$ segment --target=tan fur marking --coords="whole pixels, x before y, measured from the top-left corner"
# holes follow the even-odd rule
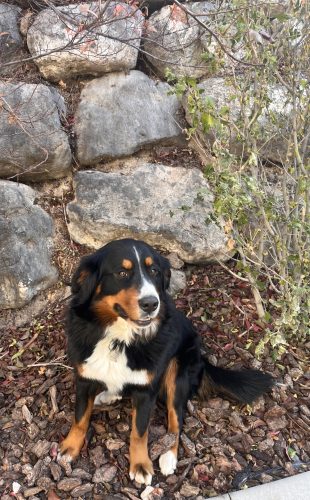
[[[122,262],[122,267],[127,270],[131,270],[133,268],[133,264],[131,260],[127,259],[124,259]]]
[[[89,422],[93,408],[94,398],[89,398],[87,407],[83,416],[78,423],[74,420],[72,426],[68,435],[60,445],[60,450],[62,454],[67,453],[73,460],[79,455],[80,451],[83,446],[86,434],[89,426]]]
[[[129,451],[130,457],[130,472],[135,474],[137,472],[142,468],[145,471],[151,474],[154,474],[152,463],[149,457],[147,445],[148,445],[148,430],[141,436],[139,435],[136,424],[136,409],[133,409],[132,420],[132,428],[130,438],[130,447]]]
[[[175,410],[174,404],[176,387],[176,380],[178,368],[177,362],[174,357],[170,362],[166,371],[164,379],[164,386],[166,393],[166,401],[168,413],[168,433],[176,433],[176,440],[175,444],[170,448],[177,458],[179,439],[179,423],[177,414]]]
[[[101,293],[101,285],[99,284],[96,289],[96,295],[97,295]]]
[[[107,324],[117,319],[118,315],[114,309],[115,304],[119,304],[126,313],[131,320],[139,320],[140,316],[139,314],[138,295],[138,291],[134,288],[121,290],[121,291],[114,295],[105,296],[96,302],[93,307],[95,311],[104,324]]]
[[[148,382],[151,384],[154,379],[155,375],[154,373],[150,372],[148,372],[147,375]]]
[[[89,271],[83,270],[80,273],[79,278],[78,276],[77,282],[81,285],[84,281],[89,275],[90,274]]]
[[[152,257],[148,256],[149,257],[146,257],[145,261],[145,265],[147,266],[151,266],[153,264],[153,260]]]
[[[83,364],[78,364],[80,365],[76,365],[76,367],[75,367],[77,371],[78,374],[82,377],[83,377],[83,373],[84,369]]]

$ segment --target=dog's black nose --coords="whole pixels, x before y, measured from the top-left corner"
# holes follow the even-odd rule
[[[146,296],[139,300],[139,305],[141,309],[145,312],[151,313],[151,312],[155,311],[158,306],[159,302],[157,298],[154,296]]]

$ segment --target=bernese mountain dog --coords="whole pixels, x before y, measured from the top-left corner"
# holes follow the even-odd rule
[[[177,310],[167,291],[171,275],[169,261],[144,242],[132,239],[122,239],[109,243],[91,255],[84,257],[72,279],[72,297],[69,309],[67,330],[68,340],[68,355],[76,373],[76,392],[75,415],[70,432],[60,445],[60,453],[69,461],[77,457],[83,445],[94,404],[109,403],[126,395],[132,397],[132,428],[130,438],[130,478],[148,485],[152,481],[153,467],[148,452],[148,429],[151,413],[157,399],[161,399],[167,407],[168,433],[175,433],[175,442],[170,450],[160,456],[159,461],[160,470],[165,475],[172,474],[176,470],[179,439],[187,401],[197,394],[204,398],[213,392],[219,392],[231,396],[244,403],[249,403],[272,387],[273,379],[270,375],[256,370],[228,370],[214,366],[201,354],[200,339],[191,322],[182,312]]]

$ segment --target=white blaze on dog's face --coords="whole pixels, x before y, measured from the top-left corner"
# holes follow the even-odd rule
[[[82,287],[89,287],[89,294],[90,308],[105,327],[114,330],[113,325],[119,331],[125,328],[124,321],[138,335],[148,336],[157,332],[164,293],[169,284],[170,270],[168,261],[162,257],[151,247],[144,242],[128,239],[124,239],[108,244],[90,257],[85,259],[78,271],[76,282]]]
[[[144,260],[144,266],[136,246],[134,246],[140,277],[140,283],[138,300],[142,321],[148,321],[148,318],[152,319],[157,317],[160,307],[160,298],[154,283],[151,278],[156,276],[160,271],[154,266],[154,262],[152,256],[147,256]]]

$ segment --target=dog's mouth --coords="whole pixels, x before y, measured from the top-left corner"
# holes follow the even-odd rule
[[[140,327],[145,327],[150,325],[152,321],[153,318],[145,318],[147,319],[139,320],[135,320],[134,323],[138,325]]]
[[[156,317],[150,317],[150,316],[136,320],[131,319],[124,309],[119,304],[115,304],[114,308],[118,315],[122,318],[126,320],[129,320],[136,325],[141,328],[149,326],[155,318]]]

